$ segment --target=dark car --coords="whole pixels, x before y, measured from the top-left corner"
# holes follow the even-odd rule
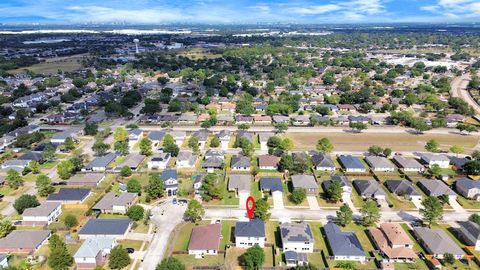
[[[135,249],[134,251],[134,248],[126,248],[127,253],[131,254],[134,253]]]

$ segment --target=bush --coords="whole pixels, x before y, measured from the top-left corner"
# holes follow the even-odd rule
[[[78,225],[78,221],[76,217],[74,215],[70,214],[65,217],[64,223],[66,227],[70,228],[74,227]]]

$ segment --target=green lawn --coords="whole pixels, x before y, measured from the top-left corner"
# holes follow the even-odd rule
[[[458,197],[457,195],[457,201],[466,209],[480,209],[480,204],[479,202],[475,200],[471,200],[459,195]]]
[[[232,245],[233,242],[234,244],[234,240],[232,236],[232,231],[235,224],[235,221],[231,220],[223,220],[221,223],[222,227],[221,230],[222,238],[220,244],[220,250],[225,250],[226,245]]]
[[[49,162],[45,162],[42,164],[40,166],[41,169],[45,169],[48,170],[53,168],[60,162],[58,161],[47,161]]]

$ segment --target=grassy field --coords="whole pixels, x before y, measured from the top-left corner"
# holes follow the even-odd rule
[[[324,137],[328,138],[335,147],[335,151],[366,151],[372,145],[377,145],[390,148],[394,151],[423,151],[426,143],[429,139],[434,139],[440,143],[441,148],[447,149],[452,145],[461,145],[467,152],[475,147],[479,140],[477,136],[463,136],[452,134],[435,134],[413,135],[404,133],[394,134],[376,134],[374,135],[366,133],[355,134],[343,133],[335,133],[329,134],[323,133],[319,134],[311,133],[288,133],[287,131],[286,136],[292,140],[297,150],[310,150],[314,149],[318,140]]]
[[[178,54],[179,56],[183,56],[188,58],[192,60],[207,59],[213,59],[221,57],[221,56],[222,55],[213,53],[206,49],[200,48],[191,48],[193,49],[188,49],[180,51]]]
[[[48,59],[44,62],[27,67],[11,70],[8,72],[15,74],[21,73],[25,71],[25,70],[29,70],[35,73],[53,74],[58,72],[59,69],[65,72],[69,72],[82,68],[81,60],[87,55],[83,54],[81,55],[76,55],[68,57],[60,57]]]

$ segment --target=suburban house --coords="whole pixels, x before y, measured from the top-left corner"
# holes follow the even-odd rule
[[[251,161],[250,157],[241,155],[236,155],[232,157],[231,163],[231,167],[232,171],[250,171]]]
[[[346,172],[353,173],[359,173],[366,172],[366,169],[364,165],[359,158],[354,156],[348,155],[340,155],[339,154],[338,159],[342,167]]]
[[[197,195],[202,187],[203,181],[206,175],[202,173],[198,173],[200,174],[193,175],[192,178],[193,183],[193,187],[196,193]]]
[[[258,244],[261,248],[265,247],[265,242],[266,238],[265,233],[265,223],[261,220],[256,218],[248,221],[237,221],[235,227],[235,247],[247,248],[251,247]]]
[[[275,135],[274,133],[270,132],[262,132],[258,133],[258,134],[260,145],[260,149],[263,150],[268,150],[268,148],[267,143],[269,139]]]
[[[188,254],[200,258],[205,255],[217,255],[221,238],[221,224],[211,224],[205,225],[195,226],[192,230],[188,246]]]
[[[426,166],[430,168],[434,165],[438,165],[441,168],[449,168],[450,160],[446,155],[439,154],[425,153],[419,153],[416,155],[418,155],[420,159]]]
[[[169,169],[170,170],[164,170],[161,174],[161,178],[163,181],[164,185],[164,189],[166,192],[168,196],[175,196],[177,192],[178,187],[178,183],[177,172],[178,171]]]
[[[261,177],[260,180],[260,190],[263,192],[269,192],[273,195],[275,193],[279,193],[280,195],[282,194],[284,190],[283,191],[282,179],[279,177]]]
[[[365,159],[373,171],[378,172],[394,172],[396,168],[394,164],[391,161],[384,157],[376,156],[367,156]]]
[[[181,150],[178,154],[176,160],[176,164],[177,168],[195,168],[195,167],[198,157],[199,156],[190,151],[185,150]]]
[[[93,172],[105,172],[107,169],[108,165],[116,159],[118,155],[115,153],[109,153],[103,156],[100,156],[96,158],[87,165],[86,167],[82,169],[82,171]]]
[[[415,159],[413,158],[407,158],[399,155],[395,155],[393,158],[394,161],[403,171],[408,172],[423,172],[425,168],[424,166]]]
[[[182,145],[185,140],[186,136],[186,132],[184,131],[175,131],[171,130],[173,131],[169,131],[169,133],[173,138],[177,146],[181,147]]]
[[[335,260],[358,261],[363,262],[367,259],[364,251],[357,237],[354,232],[342,232],[339,226],[334,223],[328,222],[324,227],[326,238],[332,254]]]
[[[285,254],[284,255],[287,267],[293,267],[297,266],[306,265],[308,264],[308,261],[307,254],[303,253],[298,253],[294,251],[287,251],[283,253]]]
[[[203,149],[206,145],[206,143],[208,139],[209,134],[208,130],[204,129],[200,130],[198,130],[192,133],[192,137],[196,137],[198,140],[198,144],[200,149]]]
[[[446,232],[441,229],[432,229],[425,227],[414,227],[413,232],[417,241],[423,246],[427,253],[432,255],[438,259],[443,259],[444,254],[448,253],[452,254],[455,258],[460,259],[465,255],[464,251],[446,234]]]
[[[165,152],[161,152],[161,153],[156,154],[147,162],[147,166],[149,170],[157,169],[158,170],[162,170],[166,168],[171,158],[171,157],[170,153]]]
[[[131,225],[131,220],[127,218],[115,219],[100,219],[89,219],[86,224],[82,227],[78,233],[79,239],[86,239],[92,237],[112,237],[118,240],[124,239],[126,235],[130,229]]]
[[[253,120],[255,125],[270,125],[272,123],[272,119],[271,116],[267,115],[253,115],[254,119]]]
[[[334,162],[330,155],[322,153],[317,153],[313,155],[312,154],[312,158],[313,164],[316,170],[333,172],[337,169]]]
[[[259,168],[262,170],[277,170],[278,166],[277,166],[279,161],[279,157],[272,155],[260,155],[259,157],[258,155],[258,160]]]
[[[52,235],[50,230],[14,230],[5,237],[0,239],[0,254],[8,254],[12,253],[19,254],[32,254],[39,249],[48,242],[48,238]]]
[[[237,125],[243,124],[247,124],[249,125],[253,124],[253,117],[248,115],[236,115],[235,117],[235,121]]]
[[[353,184],[357,191],[363,199],[364,198],[371,198],[379,200],[385,199],[386,197],[386,193],[382,188],[379,183],[375,180],[353,180]]]
[[[77,139],[76,138],[76,131],[68,130],[66,130],[55,134],[50,138],[50,142],[53,144],[58,144],[56,145],[63,144],[64,144],[67,138]]]
[[[274,124],[290,124],[290,118],[288,116],[280,115],[273,115],[272,118]]]
[[[330,180],[324,181],[322,183],[323,186],[325,191],[327,191],[330,187],[332,183],[336,181],[339,182],[342,188],[342,197],[346,197],[349,198],[351,194],[352,190],[352,185],[349,180],[344,176],[336,175],[330,177]]]
[[[116,239],[113,237],[93,237],[86,239],[74,255],[74,259],[77,269],[93,269],[98,266],[102,266],[107,260],[111,250],[117,245]]]
[[[205,156],[205,159],[201,167],[207,170],[207,172],[211,173],[214,172],[215,169],[222,169],[224,164],[224,157],[223,155],[221,156],[211,156],[209,157]]]
[[[128,130],[128,138],[129,142],[131,142],[135,143],[141,139],[143,138],[143,130],[137,128],[135,129]]]
[[[438,180],[434,180],[422,179],[417,182],[417,185],[424,191],[427,196],[433,196],[438,197],[444,195],[448,195],[449,199],[456,199],[457,195],[453,190],[442,181]]]
[[[21,160],[25,160],[30,162],[35,161],[41,163],[45,161],[45,159],[42,151],[28,151],[28,152],[17,158],[17,159]]]
[[[166,132],[165,131],[153,130],[154,131],[150,131],[147,137],[152,143],[152,146],[155,147],[159,147],[163,139],[166,134]]]
[[[57,202],[45,202],[40,205],[36,207],[30,208],[25,209],[22,215],[22,225],[34,226],[37,225],[48,225],[56,220],[60,215],[62,211],[61,203]]]
[[[291,176],[293,188],[295,189],[297,188],[301,188],[305,189],[307,194],[314,194],[314,195],[318,194],[318,185],[313,175],[308,175],[302,174],[304,175],[293,175]]]
[[[56,193],[49,194],[47,198],[47,201],[52,202],[58,202],[64,204],[82,204],[91,193],[91,189],[75,188],[60,188],[58,192]]]
[[[138,193],[128,193],[128,192],[117,194],[113,192],[109,192],[99,201],[93,206],[92,210],[99,211],[103,213],[117,213],[126,214],[129,207],[135,204],[138,200]]]
[[[223,130],[219,132],[217,136],[221,143],[221,149],[226,150],[227,150],[231,139],[231,132],[228,130]]]
[[[282,242],[282,246],[283,252],[292,251],[299,253],[313,253],[314,243],[314,238],[311,229],[310,224],[303,222],[301,223],[282,223],[280,226],[280,235]]]
[[[385,181],[385,185],[389,191],[400,197],[403,197],[407,199],[421,199],[421,193],[417,191],[412,182],[402,179],[404,180],[387,180]]]
[[[458,230],[457,230],[461,238],[466,242],[468,246],[473,246],[476,251],[480,251],[480,225],[476,223],[469,220],[470,221],[457,221],[457,222],[460,226]]]
[[[131,169],[132,171],[136,171],[144,161],[146,157],[145,155],[138,154],[134,153],[130,153],[115,169],[116,171],[120,171],[123,167],[127,167]]]
[[[379,228],[375,228],[371,227],[367,229],[377,249],[379,249],[384,257],[385,257],[384,261],[389,262],[414,262],[417,256],[413,249],[413,242],[408,235],[402,228],[400,224],[396,223],[382,223]]]
[[[105,174],[101,173],[91,173],[89,174],[77,174],[73,176],[69,179],[67,181],[67,185],[72,186],[86,186],[95,187],[99,185],[105,178]]]
[[[27,167],[28,167],[31,161],[27,160],[14,159],[10,159],[2,163],[1,166],[2,170],[7,171],[11,169],[12,169],[18,172],[22,172],[26,166]]]
[[[472,180],[467,178],[463,178],[456,181],[455,186],[457,192],[466,198],[474,200],[480,201],[480,181],[476,180]]]
[[[247,196],[250,192],[251,180],[251,175],[231,175],[229,176],[228,189],[230,192],[235,191],[237,196],[241,194],[247,194]]]
[[[236,136],[236,141],[240,140],[242,138],[246,139],[251,142],[253,143],[253,139],[254,135],[252,132],[249,132],[245,130],[238,130]]]

